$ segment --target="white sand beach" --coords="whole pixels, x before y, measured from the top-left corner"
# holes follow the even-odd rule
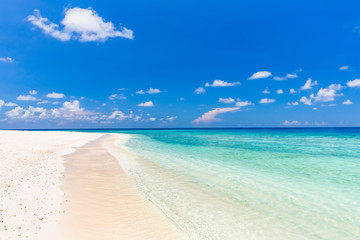
[[[121,140],[120,135],[109,135],[97,133],[59,132],[32,131],[0,131],[0,239],[149,239],[178,239],[183,238],[182,231],[157,208],[138,191],[134,181],[121,167],[118,161],[105,149],[113,147],[115,140]]]

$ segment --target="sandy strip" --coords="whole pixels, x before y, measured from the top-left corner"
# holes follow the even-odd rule
[[[134,181],[123,169],[116,158],[107,151],[107,149],[112,149],[112,154],[115,151],[122,151],[116,156],[127,157],[123,150],[114,150],[114,146],[115,141],[121,141],[121,135],[106,135],[77,149],[76,152],[66,156],[65,167],[64,184],[62,188],[65,193],[65,217],[62,222],[66,230],[66,239],[72,240],[111,239],[141,240],[148,239],[164,240],[185,239],[183,234],[176,225],[148,200],[140,194]]]
[[[74,151],[74,147],[78,147],[103,135],[95,133],[55,132],[19,131],[0,131],[0,240],[27,239],[63,239],[61,233],[59,221],[64,216],[63,203],[64,194],[60,189],[62,175],[64,170],[63,159],[62,155],[70,153]]]

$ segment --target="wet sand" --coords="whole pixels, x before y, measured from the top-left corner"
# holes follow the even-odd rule
[[[107,151],[107,148],[113,148],[115,141],[121,140],[121,135],[117,135],[113,134],[104,136],[79,148],[72,154],[65,156],[65,172],[61,189],[65,194],[65,215],[61,222],[64,229],[65,239],[73,240],[90,239],[125,239],[129,240],[136,239],[165,239],[185,239],[184,235],[178,227],[162,212],[140,193],[133,178],[124,171],[119,163],[122,159],[117,159]],[[126,153],[122,152],[121,157],[126,157]]]

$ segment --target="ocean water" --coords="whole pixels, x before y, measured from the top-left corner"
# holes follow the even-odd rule
[[[170,218],[192,239],[360,239],[360,128],[325,128],[323,129],[244,129],[180,130],[157,130],[111,131],[131,134],[131,138],[121,146],[136,155],[128,170],[135,179],[141,192],[162,210]]]

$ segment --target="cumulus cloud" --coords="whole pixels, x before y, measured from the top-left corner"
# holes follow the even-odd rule
[[[9,57],[0,57],[0,62],[11,63],[15,62],[13,61],[15,60]]]
[[[255,73],[250,77],[247,79],[251,80],[265,78],[267,78],[271,76],[272,76],[271,72],[267,71],[259,71]]]
[[[30,95],[21,95],[16,98],[18,101],[35,101],[37,100],[34,96]]]
[[[9,107],[17,106],[18,104],[12,102],[8,102],[4,104],[4,106]]]
[[[194,90],[195,95],[196,94],[201,95],[206,93],[206,90],[202,87],[200,87]]]
[[[211,123],[217,121],[223,121],[220,119],[216,118],[217,115],[223,113],[236,111],[240,109],[240,107],[230,107],[226,108],[215,108],[212,110],[203,114],[201,117],[199,117],[192,122],[198,124],[203,123]]]
[[[283,124],[286,125],[300,125],[300,122],[295,120],[293,121],[291,121],[285,120]]]
[[[238,85],[240,85],[240,82],[228,82],[221,80],[214,80],[213,83],[209,84],[211,83],[206,83],[205,86],[208,87],[230,87]]]
[[[98,118],[94,112],[88,111],[81,107],[80,103],[77,99],[73,101],[68,101],[64,102],[62,107],[60,108],[51,109],[49,114],[48,112],[46,117],[55,118],[63,118],[67,120],[94,120]]]
[[[42,17],[39,10],[35,9],[33,15],[28,16],[27,20],[42,30],[44,34],[48,35],[61,41],[77,40],[81,42],[105,42],[109,38],[121,37],[122,38],[133,39],[133,31],[124,27],[120,27],[118,31],[112,22],[107,22],[101,17],[91,8],[84,9],[84,8],[75,7],[65,9],[65,16],[61,22],[62,28],[57,24],[51,22],[48,18]]]
[[[325,88],[320,88],[320,89],[314,98],[316,102],[317,101],[324,102],[334,101],[334,99],[336,96],[340,96],[343,94],[338,94],[337,92],[342,89],[342,86],[339,84],[332,84]]]
[[[312,87],[318,84],[317,81],[314,81],[314,83],[310,77],[305,83],[304,86],[301,87],[300,90],[307,90],[312,89]]]
[[[120,121],[125,119],[130,117],[126,115],[121,111],[117,110],[113,112],[112,113],[108,118],[109,119],[113,119],[120,120]]]
[[[39,107],[35,107],[29,106],[28,109],[25,109],[19,106],[18,106],[13,109],[5,113],[7,117],[8,117],[11,119],[30,119],[36,117],[41,118],[46,111],[46,109]]]
[[[145,107],[154,107],[154,105],[152,101],[146,101],[148,102],[140,103],[139,102],[138,106]]]
[[[306,105],[313,105],[312,100],[314,97],[313,93],[312,96],[311,94],[309,98],[308,98],[305,96],[301,97],[299,101]]]
[[[289,90],[290,95],[291,94],[295,94],[296,93],[295,88],[294,90],[293,88]]]
[[[308,97],[304,97],[306,96],[301,97],[300,102],[302,102],[306,105],[313,105],[313,101],[318,102],[327,102],[334,101],[336,96],[342,96],[343,94],[337,92],[340,91],[343,87],[339,84],[331,84],[326,88],[320,88],[316,95],[312,94]]]
[[[275,99],[264,98],[260,100],[259,103],[263,104],[274,103],[275,101]]]
[[[118,99],[123,100],[128,98],[125,96],[124,97],[124,93],[120,93],[122,94],[113,94],[108,97],[110,100],[114,100]]]
[[[280,81],[289,79],[298,78],[298,76],[295,72],[294,74],[286,74],[286,76],[282,77],[276,76],[272,78],[275,80]]]
[[[278,94],[283,94],[284,93],[282,89],[279,89],[275,92]]]
[[[61,118],[67,120],[95,120],[99,118],[98,114],[90,111],[86,111],[84,108],[80,107],[80,102],[77,100],[73,100],[75,101],[64,102],[61,108],[46,109],[41,107],[36,107],[30,106],[26,109],[22,107],[18,106],[4,114],[11,119],[23,119],[28,121],[40,119],[52,119]]]
[[[351,100],[347,99],[346,101],[345,101],[341,103],[345,105],[349,105],[353,104]]]
[[[235,105],[238,107],[244,107],[252,105],[253,105],[255,104],[251,102],[246,100],[247,101],[239,101],[239,98]]]
[[[162,92],[158,89],[148,88],[150,89],[146,92],[149,94],[155,94],[160,93]]]
[[[270,94],[270,91],[268,91],[268,87],[266,87],[266,89],[261,92],[264,94]]]
[[[341,70],[348,70],[349,68],[349,66],[347,64],[346,66],[342,66],[338,69]]]
[[[231,98],[219,98],[218,102],[225,103],[227,104],[235,102],[235,99]]]
[[[142,89],[138,91],[136,91],[136,94],[145,94],[145,93]]]
[[[5,102],[4,101],[0,99],[0,111],[1,109],[5,104]]]
[[[292,106],[296,106],[300,104],[296,101],[294,102],[288,102],[287,104]]]
[[[151,121],[155,121],[157,119],[153,117],[150,117],[149,120]]]
[[[155,89],[150,87],[148,91],[144,92],[142,89],[138,91],[136,91],[136,94],[147,94],[145,93],[150,94],[155,94],[160,93],[162,92],[158,89]]]
[[[46,96],[46,97],[56,99],[64,98],[66,96],[62,93],[58,93],[52,92],[53,93],[48,93]]]
[[[354,79],[356,80],[349,81],[345,84],[349,87],[360,87],[360,79]]]
[[[37,91],[36,90],[33,90],[29,91],[29,94],[34,95],[38,94],[37,93]]]

